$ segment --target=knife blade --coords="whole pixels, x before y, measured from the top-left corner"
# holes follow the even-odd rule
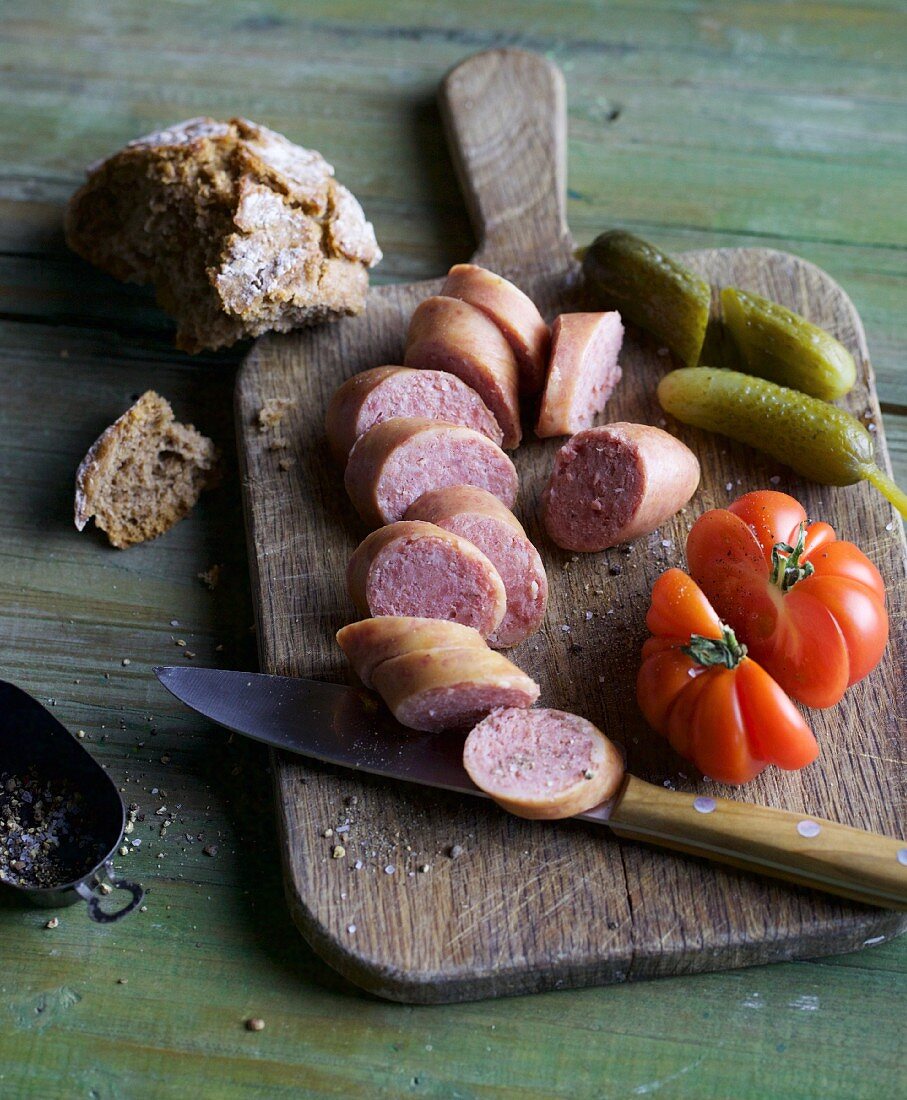
[[[609,826],[620,838],[638,840],[812,887],[864,903],[898,909],[907,909],[907,842],[795,812],[660,787],[628,774],[614,799],[576,817]],[[212,669],[168,666],[153,669],[161,683],[182,703],[222,726],[276,748],[339,766],[388,778],[486,798],[472,782],[462,764],[463,739],[450,733],[419,733],[403,728],[367,691],[308,679]]]
[[[165,666],[153,670],[162,685],[185,705],[222,726],[275,748],[339,766],[393,779],[484,798],[488,796],[473,783],[462,764],[463,738],[451,733],[422,733],[402,727],[367,691],[310,679],[194,667]],[[590,820],[607,821],[611,806],[608,801],[579,817]]]

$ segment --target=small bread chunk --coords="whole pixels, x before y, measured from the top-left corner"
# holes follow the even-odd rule
[[[545,614],[548,595],[548,582],[540,556],[517,519],[495,496],[477,487],[459,485],[431,491],[419,498],[408,510],[405,518],[433,523],[468,540],[487,556],[499,573],[505,586],[507,603],[505,615],[500,624],[487,638],[493,648],[507,648],[516,645],[538,631]]]
[[[557,316],[552,327],[552,345],[551,360],[535,434],[541,438],[573,434],[592,425],[595,417],[604,407],[622,373],[617,361],[624,333],[619,313],[613,311],[602,313],[574,313]]]
[[[213,442],[188,425],[177,424],[168,401],[149,390],[95,441],[80,465],[76,475],[75,524],[80,532],[93,515],[97,526],[106,532],[111,545],[123,549],[153,538],[170,529],[192,509],[204,489],[212,487],[217,479],[218,452]]]
[[[333,179],[334,170],[318,152],[299,147],[280,134],[244,119],[195,118],[133,141],[112,156],[89,169],[87,182],[70,198],[65,225],[67,244],[81,256],[120,280],[154,284],[160,305],[177,320],[176,345],[189,352],[228,346],[242,338],[273,330],[280,331],[362,311],[368,286],[368,269],[382,258],[372,229],[354,195]]]
[[[700,462],[688,447],[669,433],[649,425],[619,422],[583,430],[569,439],[556,454],[552,473],[542,497],[542,519],[552,540],[563,549],[594,553],[647,534],[678,512],[690,500],[700,481]]]
[[[362,519],[372,527],[402,519],[409,506],[428,490],[458,484],[476,485],[493,493],[509,508],[515,503],[518,487],[518,476],[514,465],[505,453],[485,435],[462,426],[420,417],[393,417],[372,427],[358,439],[350,452],[344,476],[344,483],[351,500]]]
[[[412,729],[431,732],[468,728],[495,709],[531,707],[540,694],[539,685],[500,653],[471,646],[466,648],[450,648],[415,651],[383,662],[373,672],[374,686],[400,723]]]
[[[441,295],[460,299],[480,309],[495,322],[510,345],[517,359],[520,393],[528,395],[536,394],[542,389],[548,357],[550,334],[548,327],[532,300],[519,288],[501,276],[477,265],[459,264],[451,268],[441,290]]]
[[[500,624],[506,608],[506,591],[498,571],[488,558],[471,542],[432,523],[400,521],[375,530],[357,548],[348,564],[347,583],[349,594],[360,613],[375,616],[389,615],[445,619],[475,628],[484,638]]]
[[[372,688],[372,674],[375,668],[386,660],[419,650],[432,649],[477,647],[483,650],[487,648],[484,637],[474,628],[455,622],[433,618],[402,616],[382,616],[361,620],[343,627],[337,632],[336,639],[344,654],[365,687]]]
[[[463,763],[473,782],[503,808],[520,817],[532,819],[558,819],[586,812],[617,793],[624,776],[624,764],[620,752],[594,725],[582,717],[558,710],[541,709],[509,709],[493,712],[471,731],[465,742]]]
[[[358,438],[370,428],[392,417],[419,417],[459,424],[481,432],[499,446],[504,438],[496,419],[476,392],[454,375],[444,371],[422,370],[396,366],[381,366],[362,372],[349,379],[334,392],[325,417],[326,434],[335,460],[344,465],[350,450]]]
[[[455,375],[476,391],[496,418],[503,433],[503,448],[510,451],[518,446],[522,436],[520,420],[518,366],[513,351],[498,326],[482,310],[456,298],[437,296],[422,301],[411,316],[403,362],[410,368],[442,370]]]

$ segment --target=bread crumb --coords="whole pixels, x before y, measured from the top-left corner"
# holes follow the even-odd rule
[[[257,415],[258,430],[263,433],[275,428],[282,421],[289,409],[293,407],[295,401],[288,397],[272,397],[265,400]]]
[[[197,578],[211,590],[216,589],[220,582],[222,573],[223,566],[219,564],[214,564],[206,570],[197,573]]]

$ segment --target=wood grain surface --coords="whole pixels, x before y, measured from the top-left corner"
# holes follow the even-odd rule
[[[362,201],[385,251],[374,285],[434,278],[475,246],[435,108],[438,80],[457,60],[486,47],[517,44],[546,53],[566,73],[568,109],[569,223],[579,244],[618,223],[672,250],[761,246],[796,253],[824,267],[852,298],[864,320],[895,472],[907,484],[907,159],[903,0],[777,3],[746,0],[568,0],[471,0],[428,6],[421,0],[228,0],[149,4],[131,0],[31,0],[0,12],[0,675],[29,689],[75,731],[141,809],[143,845],[116,866],[148,887],[147,911],[110,928],[89,925],[80,909],[59,912],[59,928],[46,930],[47,914],[0,901],[0,1083],[2,1100],[134,1100],[416,1097],[707,1100],[874,1100],[903,1093],[906,936],[853,953],[753,968],[445,1006],[406,1006],[363,995],[320,961],[293,925],[283,896],[267,751],[189,713],[158,687],[150,668],[175,660],[256,669],[243,523],[231,440],[233,375],[244,349],[193,358],[173,350],[171,324],[147,289],[116,283],[65,250],[62,210],[89,163],[143,133],[195,115],[244,113],[325,154]],[[122,554],[71,526],[72,472],[95,435],[151,385],[226,451],[225,484],[164,538]],[[225,567],[214,592],[196,578],[215,562]],[[177,823],[160,837],[161,790]],[[244,1030],[250,1015],[266,1021],[261,1033]]]
[[[632,844],[607,841],[579,824],[545,825],[511,819],[493,808],[321,769],[278,756],[275,771],[289,900],[302,933],[329,963],[370,991],[398,1000],[441,1002],[721,968],[845,950],[904,928],[904,917],[846,903]],[[834,709],[809,715],[824,752],[820,764],[794,775],[771,769],[741,792],[750,800],[895,835],[900,832],[901,777],[885,763],[899,751],[895,711],[903,654],[904,540],[889,506],[864,486],[839,491],[807,484],[752,451],[675,424],[670,427],[697,452],[703,467],[702,486],[688,509],[630,548],[577,557],[554,548],[540,530],[537,504],[559,442],[529,440],[515,455],[522,482],[518,514],[543,555],[553,591],[545,627],[511,655],[543,685],[541,703],[583,713],[625,746],[631,773],[684,790],[733,793],[701,779],[645,727],[632,691],[651,583],[662,570],[681,562],[684,536],[696,514],[775,482],[866,548],[889,583],[894,636],[881,666]],[[332,391],[345,378],[370,366],[399,362],[409,314],[439,284],[429,282],[373,290],[366,314],[333,327],[260,340],[238,378],[236,408],[263,671],[330,679],[349,678],[332,634],[354,616],[344,585],[345,562],[364,532],[341,489],[341,472],[327,459],[321,421]],[[442,87],[443,111],[486,265],[513,276],[549,317],[583,304],[564,219],[563,112],[560,74],[547,61],[519,51],[497,51],[470,59]],[[862,324],[845,293],[817,267],[789,255],[760,248],[687,253],[684,260],[718,287],[733,284],[777,300],[832,332],[850,348],[859,363],[859,381],[846,403],[875,427],[880,464],[888,462]],[[624,379],[608,405],[607,419],[665,423],[653,391],[669,363],[657,348],[631,332],[622,351]],[[257,428],[257,412],[269,398],[290,398],[294,404],[281,426],[284,449]],[[453,844],[466,849],[457,860],[447,854]]]

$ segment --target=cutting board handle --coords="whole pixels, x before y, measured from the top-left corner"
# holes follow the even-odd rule
[[[907,843],[809,815],[725,799],[665,789],[630,776],[607,824],[618,836],[652,843],[821,890],[867,904],[902,910],[907,909]]]
[[[566,221],[566,99],[563,75],[555,65],[538,54],[508,47],[479,53],[458,65],[445,76],[438,95],[454,162],[479,244],[473,261],[498,271],[562,270],[570,264],[574,246]]]

